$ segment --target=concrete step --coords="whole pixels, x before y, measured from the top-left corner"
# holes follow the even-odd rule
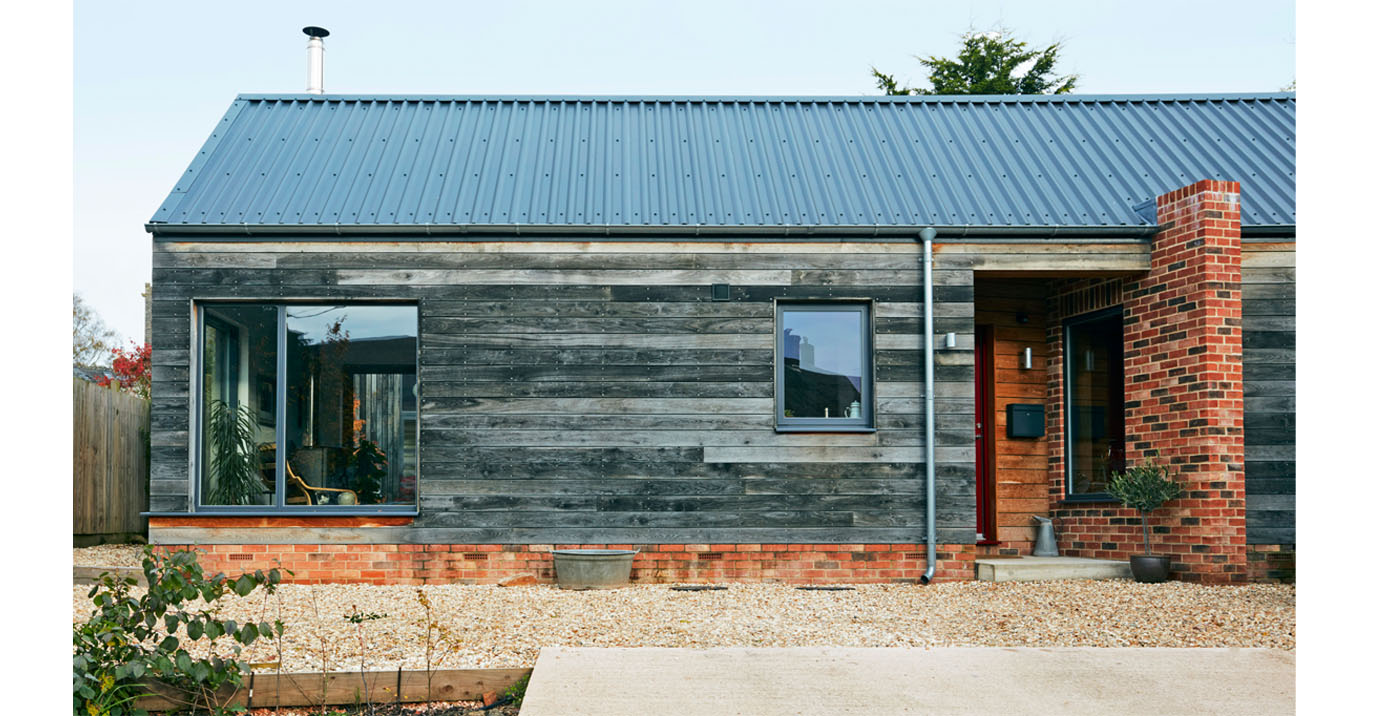
[[[147,586],[145,576],[141,568],[135,567],[122,567],[108,566],[104,567],[88,566],[73,566],[73,584],[95,584],[100,582],[99,577],[104,572],[110,572],[118,578],[135,578],[140,586]]]
[[[981,581],[1007,582],[1012,581],[1034,581],[1080,579],[1093,580],[1128,579],[1132,577],[1129,562],[1075,557],[1037,557],[1026,556],[1008,559],[975,559],[977,579]]]

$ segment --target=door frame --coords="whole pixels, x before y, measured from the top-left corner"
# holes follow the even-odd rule
[[[975,409],[976,451],[975,488],[977,544],[997,544],[996,445],[997,439],[995,347],[995,327],[991,324],[977,324],[975,328]]]

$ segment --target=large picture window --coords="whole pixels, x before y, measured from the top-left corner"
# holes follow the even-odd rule
[[[872,353],[869,304],[855,303],[798,303],[778,305],[776,335],[776,421],[780,429],[854,430],[873,428]]]
[[[197,440],[199,505],[208,509],[415,510],[417,482],[417,310],[414,306],[305,304],[276,305],[206,304],[201,308]]]
[[[1123,328],[1121,308],[1114,308],[1065,321],[1064,342],[1064,380],[1065,388],[1067,496],[1093,499],[1106,498],[1107,484],[1112,472],[1124,470],[1125,464]]]

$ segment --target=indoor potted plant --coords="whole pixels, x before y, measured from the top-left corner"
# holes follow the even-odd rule
[[[1135,581],[1151,583],[1165,581],[1169,571],[1169,556],[1153,556],[1150,549],[1148,517],[1149,513],[1180,494],[1182,487],[1170,478],[1166,468],[1148,460],[1144,465],[1133,466],[1122,473],[1114,472],[1107,488],[1108,493],[1127,507],[1136,509],[1141,515],[1145,548],[1145,555],[1131,555],[1130,564]]]
[[[206,438],[208,445],[207,465],[209,490],[206,504],[221,505],[256,505],[266,490],[262,480],[260,452],[255,443],[257,428],[251,411],[245,406],[235,406],[220,400],[214,400],[208,407]]]

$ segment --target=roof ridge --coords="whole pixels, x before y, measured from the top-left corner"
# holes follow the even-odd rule
[[[1132,102],[1186,102],[1264,100],[1297,100],[1294,92],[1251,92],[1247,93],[1183,93],[1024,95],[725,95],[552,94],[548,93],[511,94],[375,93],[310,94],[300,93],[240,93],[236,99],[254,101],[271,100],[275,101],[296,100],[320,102],[337,101],[436,101],[621,102],[681,103],[685,102],[730,103],[893,103],[954,104]]]

